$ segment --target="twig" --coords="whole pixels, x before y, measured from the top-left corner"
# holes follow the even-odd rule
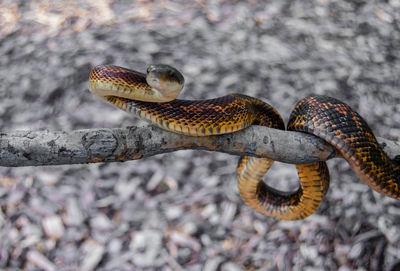
[[[278,161],[289,163],[308,163],[316,161],[323,161],[334,157],[338,157],[333,148],[322,140],[314,136],[301,133],[284,131],[258,126],[253,126],[242,131],[225,135],[205,137],[191,137],[172,133],[149,125],[144,127],[132,127],[109,129],[93,129],[70,131],[21,131],[5,133],[0,133],[0,166],[12,167],[91,163],[102,162],[111,162],[133,160],[169,152],[185,149],[198,149],[223,152],[235,155],[247,155],[261,157],[268,157]],[[391,158],[400,153],[400,143],[378,138],[380,143]]]

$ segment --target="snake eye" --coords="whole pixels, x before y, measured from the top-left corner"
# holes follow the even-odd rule
[[[156,86],[159,85],[160,81],[160,79],[156,77],[152,76],[151,76],[147,79],[148,81],[147,83],[152,86]]]

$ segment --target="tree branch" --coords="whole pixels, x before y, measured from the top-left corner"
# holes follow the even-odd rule
[[[288,163],[307,163],[327,160],[334,157],[338,157],[333,148],[322,140],[314,136],[296,132],[283,131],[260,126],[252,126],[242,131],[218,136],[200,137],[191,137],[172,133],[149,125],[144,127],[132,127],[108,129],[93,129],[70,131],[21,131],[6,133],[0,133],[0,166],[11,167],[74,164],[105,162],[112,162],[133,160],[169,152],[186,149],[198,149],[223,152],[235,155],[247,155],[261,157],[268,157],[275,160]],[[378,138],[380,143],[389,157],[393,158],[400,153],[400,143]]]

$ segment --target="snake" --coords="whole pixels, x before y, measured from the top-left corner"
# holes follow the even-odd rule
[[[210,136],[236,132],[252,125],[259,125],[282,130],[286,130],[282,117],[272,106],[259,99],[242,94],[229,94],[219,98],[200,100],[188,100],[176,99],[184,85],[184,76],[172,66],[161,64],[148,66],[147,72],[145,73],[114,65],[100,65],[92,68],[89,78],[89,90],[109,103],[154,125],[168,131],[189,136]],[[316,95],[311,95],[298,102],[290,115],[287,130],[311,134],[322,139],[333,147],[348,163],[361,180],[374,190],[384,195],[400,200],[400,162],[389,158],[379,145],[371,129],[363,118],[348,105],[332,97]],[[330,180],[328,167],[324,161],[296,165],[299,178],[299,187],[294,191],[281,191],[270,186],[263,181],[263,177],[274,162],[271,158],[263,157],[242,156],[239,160],[237,171],[239,193],[244,203],[257,212],[277,220],[297,220],[306,218],[317,210],[328,190]]]

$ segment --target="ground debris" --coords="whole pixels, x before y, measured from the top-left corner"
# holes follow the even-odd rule
[[[0,125],[4,131],[49,129],[59,131],[104,127],[125,127],[140,124],[135,118],[106,104],[88,91],[88,77],[91,67],[101,64],[114,64],[145,71],[149,63],[169,63],[184,73],[186,85],[181,97],[185,99],[213,98],[235,92],[250,95],[267,100],[287,119],[296,102],[312,93],[332,96],[347,102],[365,118],[377,136],[400,141],[400,96],[398,76],[400,72],[400,35],[398,29],[400,6],[397,1],[271,1],[267,3],[254,1],[91,1],[76,0],[46,1],[0,0]],[[11,168],[0,168],[0,270],[7,270],[337,270],[397,270],[400,265],[399,202],[373,192],[355,176],[346,163],[339,158],[329,162],[331,181],[329,192],[315,215],[298,222],[277,222],[255,213],[243,203],[238,194],[235,171],[237,156],[199,151],[179,151],[130,162],[87,165]],[[267,182],[281,189],[291,190],[298,187],[294,166],[276,163],[266,178]]]

